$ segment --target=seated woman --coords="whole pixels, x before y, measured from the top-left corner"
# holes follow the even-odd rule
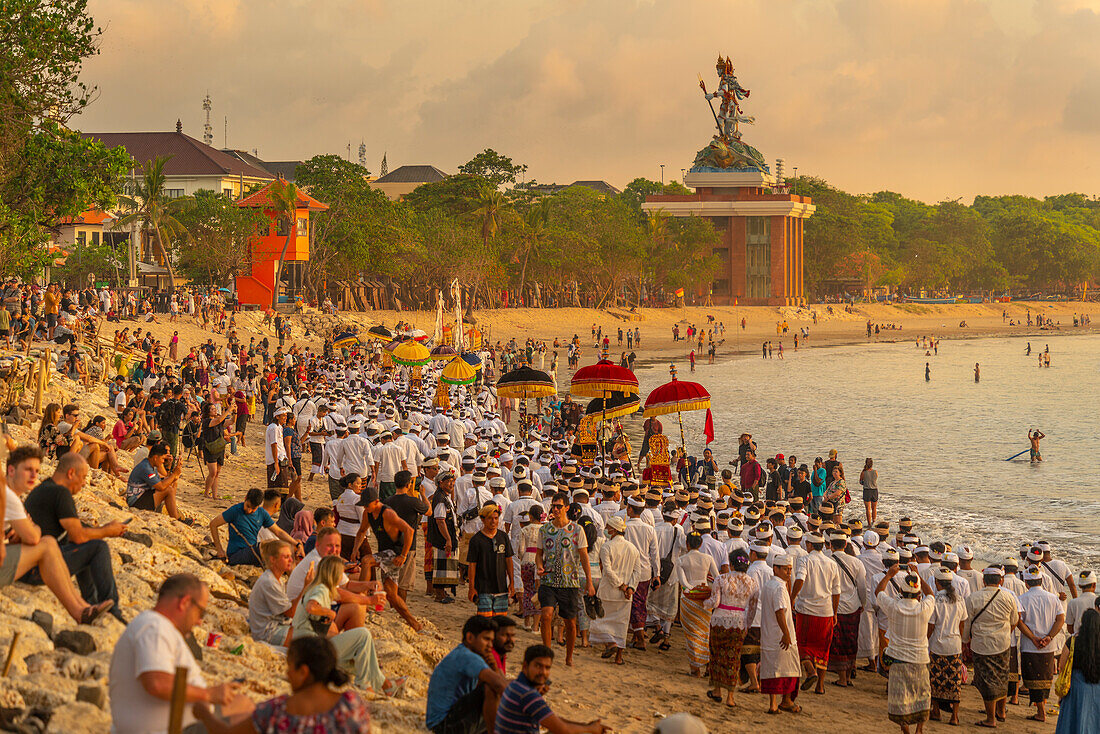
[[[106,448],[89,443],[79,449],[79,453],[89,462],[89,467],[93,469],[98,468],[120,477],[122,469],[119,464],[114,450],[108,446]],[[106,419],[103,415],[96,415],[83,430],[84,434],[103,440],[105,439]]]
[[[206,705],[197,704],[192,711],[210,734],[257,734],[261,732],[346,732],[371,730],[368,705],[359,694],[350,688],[348,675],[338,667],[335,648],[328,640],[314,635],[292,640],[287,651],[286,675],[293,693],[275,697],[257,705],[251,715],[235,724],[227,723],[216,717]]]
[[[119,449],[131,451],[144,443],[145,435],[140,431],[140,427],[136,420],[136,411],[132,408],[126,408],[112,430],[112,436]]]

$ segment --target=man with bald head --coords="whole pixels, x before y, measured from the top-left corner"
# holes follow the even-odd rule
[[[75,577],[83,597],[93,605],[109,600],[115,602],[110,612],[124,622],[118,604],[118,596],[109,549],[104,538],[121,536],[127,527],[117,520],[102,526],[86,526],[78,516],[74,496],[83,488],[89,469],[87,462],[77,452],[69,452],[60,458],[53,475],[33,489],[26,497],[24,504],[27,513],[43,534],[54,537],[57,541],[69,570]]]

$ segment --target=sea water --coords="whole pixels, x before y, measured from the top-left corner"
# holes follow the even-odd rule
[[[981,561],[1017,553],[1020,542],[1046,540],[1072,567],[1100,568],[1100,446],[1097,380],[1100,375],[1100,335],[1059,335],[1050,337],[941,340],[937,354],[929,355],[912,340],[794,351],[785,339],[785,358],[731,357],[707,366],[702,358],[690,375],[686,358],[677,360],[678,378],[700,382],[711,392],[716,441],[710,445],[723,469],[736,456],[738,435],[751,432],[759,448],[758,461],[782,453],[808,465],[836,448],[853,498],[844,516],[864,517],[859,475],[867,456],[879,472],[879,519],[912,518],[920,538],[970,544]],[[683,414],[689,453],[702,456],[703,412]],[[1027,453],[1012,462],[1004,460],[1028,448],[1027,432],[1035,427],[1047,435],[1041,445],[1044,462],[1032,464]],[[669,379],[667,363],[639,369],[642,395]],[[660,418],[672,446],[680,443],[675,414]],[[1038,368],[1037,355],[1050,345],[1051,367]],[[973,369],[980,362],[981,380],[975,384]],[[925,381],[925,362],[930,365],[931,380]],[[1029,341],[1033,355],[1024,356]]]

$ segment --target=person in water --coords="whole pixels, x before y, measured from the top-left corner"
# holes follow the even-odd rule
[[[931,380],[930,379],[930,364],[926,361],[925,376],[926,382]]]
[[[1031,445],[1030,452],[1030,458],[1032,463],[1039,462],[1043,460],[1041,455],[1039,443],[1042,438],[1045,438],[1045,434],[1041,433],[1037,428],[1033,431],[1029,429],[1028,437]]]

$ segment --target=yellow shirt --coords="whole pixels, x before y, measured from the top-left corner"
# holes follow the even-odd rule
[[[53,314],[55,315],[59,313],[59,305],[60,299],[58,295],[51,291],[46,291],[43,298],[45,314]]]

